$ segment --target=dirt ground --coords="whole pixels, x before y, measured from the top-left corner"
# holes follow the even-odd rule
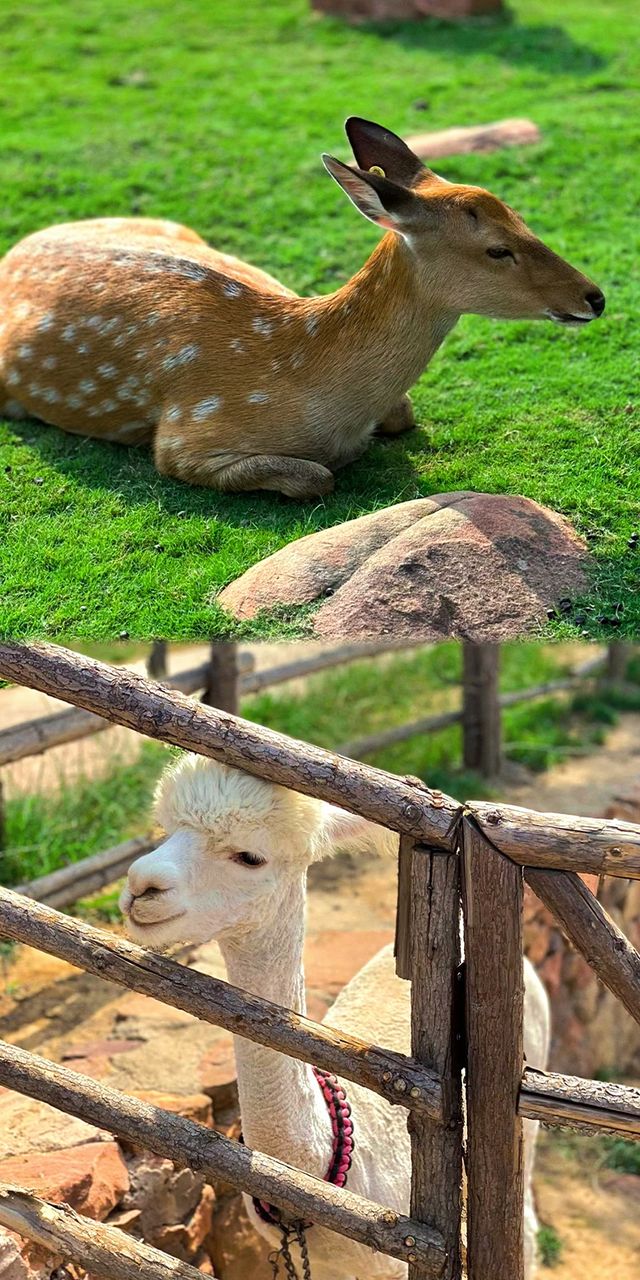
[[[0,1032],[15,1043],[108,1079],[109,1084],[132,1092],[149,1088],[187,1093],[202,1085],[203,1062],[221,1072],[233,1070],[228,1036],[145,999],[112,986],[26,948],[20,948],[4,967],[4,995],[0,997]],[[604,1170],[582,1153],[579,1159],[551,1132],[542,1138],[536,1182],[539,1215],[543,1223],[554,1228],[562,1244],[561,1262],[547,1274],[557,1280],[637,1280],[640,1273],[640,1178]],[[365,857],[342,856],[311,870],[306,964],[310,1017],[319,1018],[351,973],[392,936],[395,907],[395,865]],[[499,791],[509,801],[544,810],[600,815],[615,796],[640,779],[640,715],[627,714],[610,732],[606,745],[591,756],[569,760],[543,776],[502,780]],[[196,951],[191,961],[199,969],[223,976],[218,950],[211,944]],[[105,1055],[104,1043],[116,1039],[122,1047],[110,1056]],[[201,659],[202,651],[191,652],[186,663],[182,651],[181,667]],[[100,759],[99,738],[83,744],[90,751],[96,743],[96,762]],[[180,1036],[176,1038],[176,1017],[180,1024]],[[267,661],[279,658],[272,649]]]

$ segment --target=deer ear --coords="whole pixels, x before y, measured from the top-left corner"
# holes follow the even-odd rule
[[[417,212],[414,206],[416,198],[410,192],[381,176],[348,166],[324,153],[322,159],[326,169],[346,194],[361,214],[378,225],[401,234],[408,234]]]
[[[412,187],[420,178],[428,175],[429,171],[399,136],[375,123],[352,115],[346,120],[345,129],[357,163],[360,169],[367,171],[373,166],[379,166],[390,181],[408,188]]]

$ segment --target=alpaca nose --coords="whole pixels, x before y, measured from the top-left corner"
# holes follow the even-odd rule
[[[598,289],[594,289],[585,294],[585,299],[592,309],[596,317],[600,317],[605,309],[605,298],[603,293]]]

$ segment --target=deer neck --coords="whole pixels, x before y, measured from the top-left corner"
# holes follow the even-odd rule
[[[333,1139],[330,1119],[325,1102],[309,1065],[241,1037],[234,1036],[240,1108],[244,1136],[249,1146],[323,1178],[330,1163]],[[248,932],[239,939],[223,939],[220,944],[230,981],[236,986],[302,1014],[306,1011],[303,960],[305,922],[306,876],[302,875],[299,881],[289,887],[270,926]]]
[[[378,421],[416,381],[459,318],[459,314],[443,303],[436,284],[437,272],[431,278],[423,267],[418,269],[413,251],[401,236],[390,233],[384,237],[363,267],[346,285],[328,297],[314,300],[307,326],[313,328],[313,316],[317,319],[326,382],[337,381],[353,406],[360,406],[363,415]]]

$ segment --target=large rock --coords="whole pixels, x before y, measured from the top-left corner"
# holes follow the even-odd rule
[[[526,498],[462,492],[438,495],[393,507],[298,540],[258,564],[221,592],[218,601],[238,619],[254,618],[262,609],[321,601],[313,621],[314,634],[326,639],[374,639],[386,636],[434,641],[447,637],[492,641],[513,638],[534,627],[562,597],[571,597],[587,587],[586,548],[564,518]]]
[[[206,1246],[211,1259],[216,1277],[220,1280],[251,1280],[268,1275],[270,1270],[268,1260],[271,1248],[258,1234],[249,1220],[241,1195],[234,1193],[219,1205],[213,1219],[212,1231]]]
[[[129,1177],[127,1168],[117,1143],[112,1141],[85,1144],[68,1149],[12,1157],[0,1162],[0,1182],[19,1186],[55,1203],[66,1203],[83,1215],[96,1220],[104,1220],[122,1199],[129,1188]]]
[[[46,1104],[8,1090],[0,1090],[0,1160],[37,1151],[43,1153],[62,1150],[88,1143],[94,1144],[98,1141],[112,1142],[111,1135],[77,1118],[66,1115]]]

